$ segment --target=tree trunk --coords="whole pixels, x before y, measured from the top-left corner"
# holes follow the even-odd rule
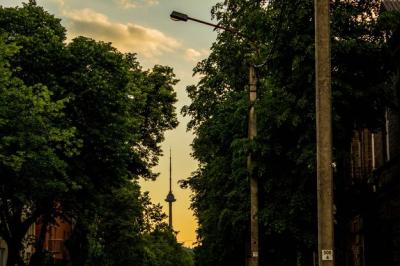
[[[88,238],[89,230],[85,224],[79,217],[73,229],[72,234],[65,244],[69,254],[72,265],[84,265],[88,257],[89,247]]]
[[[40,232],[38,238],[35,243],[35,251],[32,256],[29,263],[29,266],[43,265],[46,258],[46,257],[43,251],[44,247],[44,242],[46,237],[47,229],[49,222],[48,218],[43,218],[42,223],[40,228]]]
[[[22,266],[26,266],[26,265],[21,256],[22,245],[16,243],[12,241],[8,241],[7,243],[8,249],[7,264],[5,265],[10,266],[16,266],[14,265]],[[21,241],[19,241],[19,243],[23,242]]]
[[[8,249],[7,264],[5,265],[10,266],[15,266],[17,263],[17,255],[15,250],[9,246],[8,245]]]

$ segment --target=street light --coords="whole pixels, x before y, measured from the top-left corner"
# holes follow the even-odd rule
[[[209,26],[227,31],[246,39],[248,39],[236,30],[236,29],[225,27],[215,24],[191,17],[186,14],[175,11],[174,11],[170,14],[170,18],[175,21],[181,21],[186,22],[189,20],[193,21]]]
[[[248,261],[246,265],[251,266],[259,266],[259,236],[258,213],[258,178],[254,169],[255,168],[252,153],[251,151],[247,158],[247,166],[250,183],[250,223],[250,255],[247,259]],[[257,134],[257,128],[255,106],[257,98],[257,78],[254,64],[250,64],[249,69],[249,101],[248,134],[248,140],[253,141]],[[174,11],[170,15],[171,20],[187,22],[186,21],[190,20],[216,28],[231,32],[232,33],[245,39],[250,40],[234,29],[225,27],[190,17],[186,14]]]
[[[175,11],[174,11],[170,14],[170,18],[173,20],[178,21],[182,21],[186,22],[188,19],[189,18],[188,15]]]

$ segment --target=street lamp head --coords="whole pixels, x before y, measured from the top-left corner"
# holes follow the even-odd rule
[[[178,21],[185,21],[185,23],[188,19],[188,15],[178,12],[174,11],[170,14],[170,18],[173,20]]]

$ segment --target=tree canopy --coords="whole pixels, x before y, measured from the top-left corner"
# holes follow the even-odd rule
[[[138,184],[139,178],[153,179],[158,176],[150,169],[157,164],[161,151],[160,144],[164,139],[164,132],[177,126],[178,122],[174,105],[177,99],[173,88],[178,82],[171,67],[157,65],[148,70],[143,70],[135,55],[121,53],[110,44],[84,37],[78,37],[66,44],[66,31],[59,20],[39,6],[33,0],[21,7],[9,8],[0,7],[0,189],[0,236],[7,242],[9,253],[7,265],[26,265],[21,252],[27,245],[34,245],[35,253],[31,258],[30,265],[44,265],[47,256],[43,246],[48,225],[55,225],[57,219],[62,219],[74,225],[71,237],[66,244],[73,265],[160,265],[159,258],[148,254],[156,252],[170,265],[190,265],[179,261],[189,261],[190,257],[177,242],[176,235],[165,226],[161,207],[150,203],[148,196],[142,193]],[[38,221],[40,235],[32,243],[26,242],[25,236],[30,226]],[[171,251],[180,253],[181,257],[168,257],[165,253]]]
[[[235,36],[231,32],[221,31],[212,47],[210,56],[198,64],[193,71],[203,76],[198,84],[187,88],[191,103],[182,109],[183,114],[191,117],[188,128],[194,131],[193,155],[200,162],[198,170],[181,184],[193,189],[192,207],[199,220],[198,236],[200,245],[197,249],[196,256],[198,265],[233,265],[239,262],[244,264],[249,252],[248,242],[249,232],[249,184],[246,166],[247,155],[251,150],[255,156],[260,187],[260,221],[261,263],[267,262],[271,265],[311,265],[316,242],[315,120],[314,51],[314,34],[313,1],[246,1],[226,0],[215,5],[211,13],[221,26],[237,29],[242,36]],[[337,163],[336,181],[337,191],[343,188],[343,180],[347,172],[346,159],[349,155],[352,132],[355,128],[366,127],[377,130],[381,124],[385,105],[391,92],[386,85],[391,72],[389,51],[385,39],[387,28],[377,16],[380,7],[378,1],[331,1],[332,29],[332,60],[334,132],[334,156]],[[262,65],[258,70],[258,100],[256,104],[258,135],[254,142],[247,141],[248,83],[248,64]],[[344,202],[339,199],[336,207],[341,210]],[[343,214],[339,210],[337,220]]]

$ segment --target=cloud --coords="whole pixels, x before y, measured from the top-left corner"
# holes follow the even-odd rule
[[[49,3],[53,4],[60,8],[63,8],[65,5],[65,0],[48,0],[44,1],[44,0],[40,2],[44,2],[39,4],[43,5],[48,2]]]
[[[53,0],[62,7],[65,5],[65,0]]]
[[[65,4],[65,0],[46,0],[49,2],[55,3],[62,6]]]
[[[118,0],[118,4],[125,9],[134,8],[141,6],[148,5],[153,5],[158,4],[158,1],[156,0]]]
[[[186,60],[196,62],[209,55],[209,51],[207,50],[201,50],[199,51],[192,48],[187,48],[185,52],[185,58]]]
[[[65,12],[64,16],[68,19],[69,39],[81,35],[107,42],[112,42],[114,46],[123,52],[135,52],[147,58],[153,58],[168,52],[172,52],[181,47],[181,43],[158,30],[131,23],[124,24],[116,22],[110,21],[106,15],[96,12],[90,9],[84,9],[70,12]]]

